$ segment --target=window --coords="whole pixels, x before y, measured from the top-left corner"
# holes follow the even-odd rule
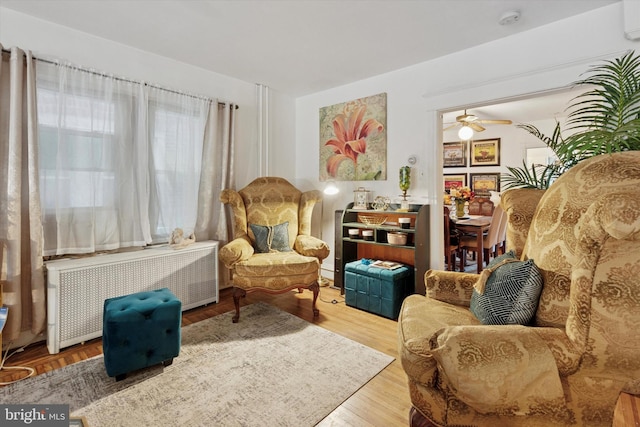
[[[106,207],[114,205],[114,163],[113,148],[115,141],[114,104],[84,96],[68,95],[64,97],[64,106],[61,106],[61,97],[56,92],[38,87],[38,103],[40,178],[42,189],[50,190],[54,185],[73,190],[59,193],[55,191],[43,191],[42,208],[49,213],[57,208]],[[65,114],[60,116],[56,108],[62,108]]]
[[[38,62],[37,67],[37,92],[41,197],[45,238],[44,255],[93,252],[166,241],[172,230],[179,226],[188,234],[194,230],[198,207],[198,190],[202,158],[202,147],[208,107],[208,101],[65,66]]]
[[[196,104],[196,108],[186,108],[174,103],[180,100],[170,95],[149,103],[149,127],[153,167],[152,171],[151,212],[151,228],[154,241],[162,241],[178,225],[185,229],[185,224],[196,224],[198,191],[202,159],[202,147],[206,122],[206,107]]]

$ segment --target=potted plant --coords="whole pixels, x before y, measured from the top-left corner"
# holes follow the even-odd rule
[[[508,167],[509,172],[502,175],[503,189],[518,188],[533,188],[546,189],[564,172],[583,160],[601,154],[632,150],[640,150],[640,56],[631,51],[621,57],[590,68],[587,77],[574,83],[577,86],[586,86],[590,89],[576,97],[568,108],[572,111],[569,115],[565,126],[568,136],[563,137],[563,132],[558,121],[551,136],[547,136],[534,126],[526,124],[518,126],[538,138],[554,151],[558,159],[553,165],[528,165],[523,161],[523,167]]]

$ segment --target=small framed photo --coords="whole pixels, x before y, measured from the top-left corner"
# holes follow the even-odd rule
[[[449,193],[452,186],[458,187],[458,188],[467,186],[467,174],[444,174],[444,187],[445,193]]]
[[[500,173],[471,173],[470,177],[471,184],[470,187],[477,197],[490,197],[490,191],[500,192]]]
[[[467,141],[460,141],[458,142],[447,142],[443,143],[443,167],[467,167]]]
[[[470,166],[500,166],[500,138],[494,138],[496,139],[476,140],[470,142],[471,146],[470,151]]]

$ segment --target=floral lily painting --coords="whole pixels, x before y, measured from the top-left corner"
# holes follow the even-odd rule
[[[326,107],[320,108],[320,181],[332,180],[343,181],[386,180],[386,93],[372,96]]]

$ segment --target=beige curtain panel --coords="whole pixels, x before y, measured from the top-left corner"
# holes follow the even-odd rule
[[[91,71],[33,58],[31,53],[15,47],[5,51],[0,44],[2,55],[0,66],[0,197],[1,218],[0,231],[0,274],[4,304],[9,307],[8,320],[3,331],[3,341],[13,348],[28,344],[46,330],[46,288],[42,255],[73,253],[83,253],[166,241],[168,237],[161,233],[179,226],[194,232],[198,240],[227,240],[228,225],[219,196],[222,190],[232,185],[236,105],[188,95],[120,78],[111,78]],[[144,239],[124,235],[124,244],[117,242],[111,247],[92,247],[78,243],[76,239],[96,240],[91,234],[74,232],[81,226],[66,223],[65,214],[76,205],[64,198],[72,194],[77,198],[85,194],[73,186],[61,188],[55,180],[78,171],[66,165],[76,153],[60,124],[77,125],[79,119],[74,113],[84,108],[71,109],[70,117],[64,116],[68,107],[85,93],[102,94],[96,89],[104,86],[119,96],[131,95],[123,100],[108,92],[106,97],[113,105],[118,118],[132,118],[132,112],[126,108],[135,95],[146,101],[142,116],[129,132],[119,135],[107,132],[106,139],[117,137],[134,148],[145,160],[133,168],[145,183],[155,179],[153,195],[164,194],[164,198],[150,200],[150,195],[140,191],[135,194],[146,202],[141,205],[152,208],[139,214],[131,213],[121,222],[126,223],[140,217],[147,235]],[[56,164],[61,158],[42,151],[44,162],[39,164],[38,148],[51,151],[52,147],[64,147],[63,165]],[[166,141],[180,140],[181,155],[169,155]],[[116,161],[113,172],[122,183],[128,175]],[[107,103],[98,97],[90,120],[102,119],[94,113]],[[131,179],[129,185],[121,185],[126,196],[134,195],[135,182]],[[52,216],[60,206],[64,208],[54,221],[44,222],[42,212]],[[98,200],[120,200],[119,195],[95,193]],[[106,223],[97,223],[92,228],[102,232],[115,230]],[[173,187],[162,193],[162,177],[172,180]],[[111,210],[118,213],[135,204],[124,202]],[[130,135],[140,135],[144,129],[144,138],[135,141]],[[122,152],[115,152],[110,158],[122,159]],[[117,128],[122,128],[127,121],[121,119]],[[97,123],[94,134],[104,128]],[[59,87],[56,82],[68,82],[67,86]],[[176,175],[183,187],[176,187]],[[108,168],[100,163],[100,173]],[[87,190],[84,179],[81,190]],[[187,131],[177,134],[177,128]],[[82,172],[90,171],[84,165]],[[158,226],[151,230],[150,223]],[[171,168],[179,164],[179,170]]]
[[[236,109],[234,104],[225,103],[221,104],[213,102],[210,107],[204,136],[203,155],[203,162],[199,187],[197,219],[195,229],[195,234],[198,241],[209,240],[228,241],[230,223],[226,220],[224,204],[218,202],[222,191],[233,186],[234,166],[233,160],[234,156]]]
[[[0,67],[0,151],[1,170],[0,183],[0,209],[3,214],[0,218],[0,260],[1,270],[0,277],[3,288],[4,305],[9,307],[8,319],[3,332],[3,341],[8,342],[17,340],[22,334],[35,336],[44,330],[46,323],[45,283],[43,270],[42,251],[43,243],[40,200],[38,188],[38,152],[35,71],[34,61],[30,51],[23,51],[15,47],[10,49],[10,53],[2,52]]]

